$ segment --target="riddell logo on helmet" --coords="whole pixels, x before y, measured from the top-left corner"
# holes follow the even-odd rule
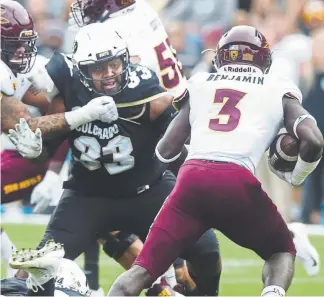
[[[248,66],[249,67],[236,67],[226,66],[228,67],[224,67],[225,72],[226,71],[233,72],[245,72],[243,73],[247,72],[252,73],[250,72],[255,72],[257,71],[253,68]]]

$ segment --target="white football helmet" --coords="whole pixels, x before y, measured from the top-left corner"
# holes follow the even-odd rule
[[[128,79],[130,60],[128,48],[126,43],[115,30],[107,28],[107,26],[101,23],[94,23],[81,28],[77,34],[74,41],[73,48],[72,61],[74,65],[78,70],[80,74],[81,81],[90,89],[101,95],[108,95],[112,96],[118,93],[126,87],[128,83]],[[98,79],[100,81],[106,81],[121,76],[121,81],[120,86],[113,94],[106,94],[94,87],[94,80],[89,69],[89,65],[91,67],[105,63],[116,58],[120,58],[123,64],[123,71],[114,77]]]
[[[66,259],[62,259],[55,279],[55,290],[54,295],[55,297],[78,296],[91,296],[91,291],[88,285],[87,279],[84,273],[78,265],[78,264],[73,261]]]

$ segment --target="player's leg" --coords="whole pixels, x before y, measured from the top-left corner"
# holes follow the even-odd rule
[[[105,240],[101,239],[99,240],[103,245],[103,249],[107,255],[113,258],[126,270],[130,269],[134,262],[136,258],[139,254],[143,246],[143,242],[134,234],[129,233],[124,231],[115,231],[105,236]],[[146,293],[147,296],[152,296],[159,295],[163,290],[165,286],[169,286],[172,288],[177,286],[177,282],[174,268],[170,266],[170,269],[160,278],[155,282],[157,286],[152,286]],[[182,259],[182,266],[184,265],[184,261]],[[189,273],[188,278],[190,279]]]
[[[90,245],[84,254],[84,271],[86,275],[89,285],[90,288],[93,292],[94,296],[99,293],[100,296],[104,295],[104,292],[102,288],[99,288],[99,244],[98,242],[94,242],[91,246]]]
[[[193,179],[188,180],[185,175],[180,174],[177,181],[177,185],[170,195],[165,201],[154,222],[151,228],[142,250],[131,269],[119,276],[112,286],[109,292],[111,296],[116,295],[120,296],[139,295],[142,290],[151,285],[153,281],[163,274],[186,247],[191,246],[202,236],[208,227],[204,224],[204,220],[200,220],[183,210],[181,206],[185,199],[190,208],[199,209],[199,193],[191,192],[182,189],[188,185],[193,184]]]
[[[107,234],[104,239],[99,240],[103,244],[103,249],[107,255],[117,261],[124,269],[128,270],[132,265],[134,261],[138,255],[143,246],[142,242],[137,235],[128,232],[122,231],[116,231]]]
[[[101,197],[91,197],[85,196],[78,192],[70,190],[65,190],[54,212],[48,225],[44,236],[38,248],[42,248],[48,240],[53,239],[57,242],[64,245],[65,254],[65,258],[73,260],[88,248],[92,244],[97,240],[97,234],[101,232],[103,228],[108,229],[108,210],[110,209],[109,200]],[[45,291],[50,288],[53,288],[53,278],[45,284],[40,284],[44,287]],[[41,296],[44,292],[40,292]]]
[[[178,257],[173,264],[175,270],[176,278],[177,283],[178,283],[174,289],[180,293],[188,295],[188,292],[192,292],[196,289],[196,285],[194,281],[192,279],[189,273],[188,268],[185,262],[182,258]]]
[[[213,225],[225,235],[238,244],[254,251],[265,260],[263,275],[264,288],[263,295],[270,293],[274,296],[284,296],[285,292],[289,287],[294,274],[295,249],[292,238],[286,224],[273,203],[266,193],[262,190],[261,185],[253,175],[247,170],[242,167],[235,165],[218,165],[215,163],[212,167],[217,174],[213,174],[213,171],[206,171],[210,184],[205,186],[211,186],[217,178],[218,187],[213,189],[218,196],[217,199],[213,199]]]
[[[196,284],[196,288],[191,293],[191,295],[199,296],[204,295],[213,296],[217,296],[219,291],[219,284],[222,267],[219,249],[219,244],[215,233],[213,229],[209,229],[208,231],[204,233],[201,237],[195,244],[190,247],[185,249],[181,256],[186,259],[190,275],[192,279]]]
[[[171,192],[175,185],[175,177],[171,172],[167,171],[166,172],[159,181],[148,190],[142,193],[139,197],[135,198],[130,201],[129,210],[132,211],[126,215],[130,223],[129,226],[123,226],[126,228],[131,226],[134,233],[139,235],[144,240],[151,224],[159,211],[165,199]],[[220,271],[218,263],[220,259],[219,255],[218,244],[214,232],[210,232],[208,237],[203,237],[192,249],[193,252],[189,252],[191,259],[196,267],[197,273],[196,277],[203,278],[205,279],[200,284],[210,284],[202,290],[211,292],[211,288],[215,288],[215,280],[219,278]],[[197,267],[202,267],[198,262],[205,263],[205,269],[201,269]],[[197,248],[202,246],[203,244],[204,248]],[[217,294],[215,289],[213,294]]]

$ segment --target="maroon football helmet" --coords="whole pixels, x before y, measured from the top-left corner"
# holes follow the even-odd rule
[[[37,50],[35,44],[38,37],[37,33],[34,28],[33,20],[22,5],[15,1],[7,0],[1,1],[0,8],[1,38],[1,58],[14,73],[26,73],[30,71],[35,61]]]
[[[71,11],[74,19],[78,26],[82,27],[91,23],[99,22],[103,22],[114,14],[132,6],[136,3],[136,0],[77,0],[76,2],[72,3],[71,7]]]
[[[236,64],[254,66],[259,68],[263,73],[267,73],[272,63],[270,47],[264,35],[255,28],[250,26],[235,26],[221,37],[217,47],[214,62],[216,67],[219,68],[223,66]]]

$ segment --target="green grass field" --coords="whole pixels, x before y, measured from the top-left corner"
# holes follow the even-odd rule
[[[261,274],[263,263],[254,253],[245,249],[239,247],[220,234],[219,236],[223,261],[223,271],[221,279],[220,295],[225,296],[259,296],[262,289]],[[314,277],[308,277],[301,265],[297,262],[295,277],[293,283],[288,292],[287,296],[324,296],[324,266],[322,261],[320,274]],[[45,226],[33,225],[7,224],[3,224],[2,226],[18,248],[27,247],[35,247],[42,237]],[[107,293],[108,289],[116,277],[123,271],[122,268],[102,252],[100,259],[100,283]],[[312,237],[311,240],[318,250],[323,260],[324,254],[324,237]],[[77,260],[82,268],[83,262],[82,256]],[[0,271],[3,278],[5,275],[5,270],[3,266]]]

